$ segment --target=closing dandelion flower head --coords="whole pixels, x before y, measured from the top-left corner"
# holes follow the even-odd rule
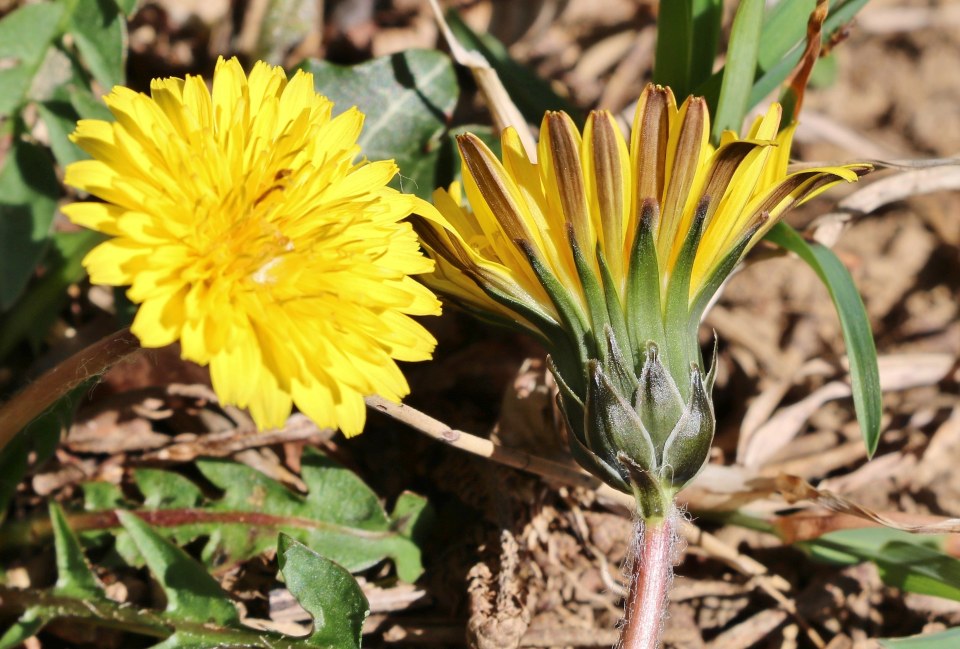
[[[210,91],[199,76],[153,80],[150,97],[118,86],[104,99],[117,121],[82,120],[71,138],[93,158],[69,165],[65,182],[105,201],[69,204],[64,210],[72,221],[111,236],[83,260],[93,283],[129,287],[127,296],[140,307],[131,328],[145,347],[161,347],[179,340],[184,358],[210,367],[214,387],[222,402],[248,408],[261,429],[282,425],[294,404],[321,426],[340,427],[347,435],[361,432],[365,418],[364,395],[377,394],[397,401],[410,390],[394,360],[415,361],[429,359],[436,341],[409,316],[438,314],[440,306],[432,293],[409,276],[432,271],[434,263],[423,256],[411,226],[402,221],[417,205],[416,199],[386,187],[397,170],[393,161],[357,161],[363,115],[353,107],[332,118],[332,102],[315,92],[312,75],[299,71],[289,81],[282,70],[258,62],[247,79],[237,59],[219,60]]]
[[[775,103],[764,116],[758,118],[744,138],[726,131],[718,148],[709,144],[710,119],[703,98],[690,97],[679,108],[669,88],[648,85],[638,103],[629,144],[609,111],[593,111],[581,134],[565,113],[549,113],[544,117],[536,163],[527,156],[514,129],[503,132],[501,161],[478,138],[469,134],[459,137],[468,209],[460,205],[460,195],[438,189],[433,200],[440,213],[418,228],[431,255],[440,262],[436,273],[424,279],[455,301],[469,301],[480,293],[488,311],[501,313],[504,306],[489,296],[504,292],[522,301],[533,298],[535,308],[556,324],[563,320],[533,267],[540,263],[570,291],[577,308],[586,313],[588,300],[576,267],[574,247],[579,249],[595,273],[607,272],[621,302],[627,304],[630,273],[635,272],[633,255],[642,229],[649,228],[657,261],[662,311],[666,306],[666,294],[684,246],[693,229],[697,238],[686,290],[690,307],[708,291],[714,292],[718,272],[741,258],[786,211],[838,183],[854,181],[870,167],[860,164],[787,171],[794,125],[780,130],[781,108]],[[522,314],[513,314],[519,324],[528,324]]]
[[[530,159],[513,129],[504,131],[500,160],[477,138],[469,134],[459,137],[467,208],[461,203],[458,186],[434,193],[435,211],[414,221],[425,247],[438,266],[424,281],[452,302],[496,320],[507,321],[537,335],[547,347],[570,432],[571,452],[583,466],[615,487],[636,493],[642,510],[655,513],[665,502],[663,495],[693,479],[707,457],[716,424],[710,398],[713,378],[703,365],[696,329],[710,300],[737,263],[787,210],[840,182],[853,182],[871,167],[861,164],[787,171],[793,126],[780,130],[781,108],[775,104],[755,122],[744,138],[727,131],[716,148],[709,143],[709,115],[703,98],[688,98],[679,108],[670,89],[650,84],[639,99],[629,143],[608,111],[593,111],[581,133],[565,113],[547,113],[542,123],[536,162]]]

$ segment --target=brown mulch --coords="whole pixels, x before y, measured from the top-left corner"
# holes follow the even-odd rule
[[[53,462],[37,470],[19,490],[13,515],[36,509],[49,497],[70,503],[80,482],[93,478],[121,483],[136,463],[181,463],[210,454],[237,458],[297,489],[299,447],[316,443],[358,473],[389,502],[407,488],[430,497],[438,522],[425,553],[426,574],[414,587],[379,594],[364,646],[511,647],[612,647],[625,585],[620,569],[633,525],[631,517],[586,491],[559,486],[438,445],[373,414],[365,434],[348,441],[295,420],[279,439],[251,439],[244,413],[219,409],[201,374],[168,351],[116,368],[81,412]],[[954,189],[909,197],[854,216],[836,232],[835,249],[862,291],[881,356],[885,389],[883,434],[876,457],[868,463],[847,391],[840,328],[828,295],[811,270],[796,259],[763,251],[729,283],[704,328],[704,344],[712,327],[720,337],[715,465],[738,465],[737,477],[791,474],[876,511],[960,517],[960,364],[960,194]],[[693,522],[712,535],[706,542],[689,535],[679,559],[665,634],[668,648],[825,647],[836,649],[878,647],[874,639],[960,625],[960,602],[902,593],[883,584],[873,564],[840,568],[818,564],[774,537],[713,521],[704,510]],[[833,84],[808,91],[795,156],[801,160],[899,159],[956,156],[960,146],[960,15],[948,0],[873,0],[835,51],[837,74]],[[639,0],[459,0],[468,23],[501,37],[516,58],[533,68],[579,105],[627,110],[650,75],[656,3]],[[451,312],[428,324],[440,341],[435,362],[405,367],[413,389],[409,403],[451,425],[547,456],[563,457],[541,351],[535,343]],[[151,76],[204,72],[238,35],[256,29],[256,0],[156,0],[145,4],[131,21],[131,84],[142,88]],[[288,59],[316,54],[347,63],[411,47],[437,47],[438,34],[425,3],[418,0],[327,1],[322,31],[289,50]],[[793,224],[830,237],[821,219],[844,192],[813,201],[791,217]],[[253,565],[223,576],[225,585],[268,583],[272,568]],[[303,623],[265,592],[251,592],[278,625]],[[781,498],[770,494],[748,505],[755,516],[774,517],[791,509]],[[699,486],[718,489],[729,476],[706,472]],[[93,317],[76,335],[95,339],[102,322]],[[713,507],[700,494],[690,493],[691,510]],[[484,120],[481,104],[466,107]],[[73,646],[61,638],[43,646]]]

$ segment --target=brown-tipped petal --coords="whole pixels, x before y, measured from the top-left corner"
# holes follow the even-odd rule
[[[504,181],[508,177],[501,164],[485,144],[473,134],[468,133],[456,137],[465,168],[476,185],[480,193],[509,239],[514,240],[522,239],[530,242],[533,238],[527,230],[523,213],[515,197]]]
[[[671,133],[668,154],[669,173],[661,213],[661,226],[657,239],[657,248],[661,255],[661,270],[665,269],[673,258],[673,251],[681,245],[686,236],[685,232],[678,232],[683,220],[683,210],[697,174],[702,152],[706,146],[709,130],[707,106],[703,97],[689,97],[680,111],[681,122],[677,133]]]
[[[623,277],[625,262],[623,257],[625,226],[625,211],[629,197],[627,179],[629,160],[625,144],[612,115],[609,111],[595,111],[590,114],[585,132],[586,150],[585,163],[590,167],[588,182],[592,182],[598,212],[604,252],[613,276],[619,279]]]
[[[408,219],[424,245],[448,261],[451,265],[464,272],[470,271],[475,265],[467,248],[463,244],[458,234],[454,232],[444,232],[441,226],[417,214],[413,214]]]
[[[767,212],[775,219],[792,207],[809,199],[830,185],[844,181],[848,182],[857,180],[861,175],[856,170],[852,170],[851,178],[846,178],[842,175],[829,170],[821,169],[814,169],[797,172],[786,177],[775,187],[770,190],[759,203],[751,207],[751,220],[760,213]]]
[[[731,142],[720,147],[712,158],[711,165],[701,195],[701,200],[706,199],[707,203],[704,228],[708,226],[735,173],[750,152],[763,144],[751,141],[742,140]]]
[[[635,174],[634,185],[638,213],[643,200],[651,198],[660,201],[663,195],[664,178],[669,130],[669,121],[670,111],[675,105],[671,90],[658,85],[648,84],[638,102],[634,120],[631,138],[631,163]]]
[[[570,117],[563,112],[548,112],[545,117],[550,156],[561,208],[567,223],[571,224],[578,241],[584,249],[591,249],[593,245],[592,227],[589,218],[585,185],[580,159],[580,147],[579,136]]]

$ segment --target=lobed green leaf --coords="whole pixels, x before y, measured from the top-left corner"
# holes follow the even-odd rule
[[[85,512],[68,515],[68,520],[87,543],[112,547],[118,556],[113,558],[131,565],[142,566],[144,559],[140,547],[118,523],[114,510],[129,508],[166,538],[181,544],[204,538],[200,559],[209,567],[223,568],[257,555],[272,548],[278,532],[284,532],[352,571],[364,570],[386,559],[392,559],[401,580],[413,583],[423,571],[420,550],[413,537],[421,535],[430,515],[426,500],[411,493],[400,496],[393,516],[386,514],[374,492],[348,470],[309,448],[302,459],[302,476],[309,490],[304,496],[248,466],[227,460],[201,459],[195,465],[206,480],[223,494],[219,498],[205,496],[194,482],[175,472],[141,467],[134,472],[134,480],[145,500],[143,507],[127,500],[115,485],[102,482],[84,483]],[[0,538],[0,548],[15,548],[32,541],[38,533],[37,523],[29,520],[8,524],[7,533]]]
[[[236,625],[240,620],[234,605],[202,565],[163,537],[135,514],[121,510],[117,512],[117,517],[140,551],[146,563],[162,588],[167,600],[166,615],[175,618],[204,623],[210,622],[221,625]]]

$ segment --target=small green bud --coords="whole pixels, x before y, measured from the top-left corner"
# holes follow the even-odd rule
[[[584,379],[575,383],[586,385],[585,395],[577,395],[552,362],[550,367],[558,382],[560,405],[569,423],[571,451],[579,463],[619,490],[634,493],[644,515],[655,516],[674,493],[696,476],[708,456],[715,429],[715,420],[707,378],[697,364],[692,363],[685,377],[674,377],[661,360],[658,345],[648,341],[640,368],[632,367],[619,346],[611,328],[606,326],[604,334],[607,349],[604,360],[592,359],[586,362]],[[677,378],[685,382],[682,390],[678,385]],[[691,395],[685,401],[683,394]]]

